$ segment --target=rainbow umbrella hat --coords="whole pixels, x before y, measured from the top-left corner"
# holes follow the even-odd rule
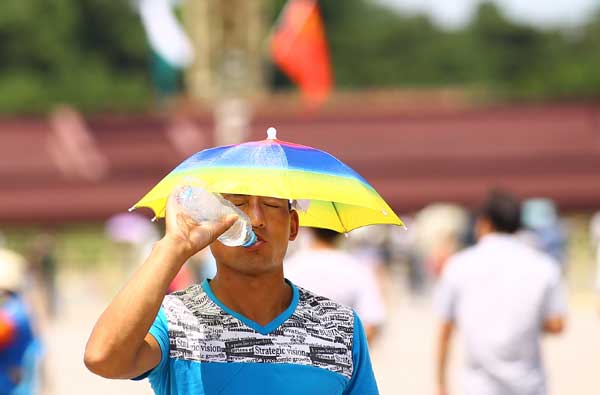
[[[168,197],[174,188],[192,179],[200,181],[205,188],[213,192],[275,197],[299,201],[310,201],[303,210],[299,210],[300,225],[305,226],[331,229],[340,232],[347,232],[363,226],[375,224],[391,224],[403,226],[402,221],[368,182],[352,169],[328,153],[306,146],[278,140],[274,128],[269,128],[267,139],[207,149],[192,155],[175,168],[130,209],[147,207],[153,210],[157,218],[164,217]]]

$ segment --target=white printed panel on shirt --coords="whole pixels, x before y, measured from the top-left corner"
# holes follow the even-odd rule
[[[353,370],[352,351],[354,316],[351,309],[299,288],[300,296],[298,305],[294,313],[276,329],[268,334],[264,335],[247,326],[240,320],[224,311],[212,301],[200,286],[193,286],[185,290],[168,296],[162,304],[169,323],[170,358],[210,362],[288,363],[313,366],[326,369],[343,375],[350,378]]]

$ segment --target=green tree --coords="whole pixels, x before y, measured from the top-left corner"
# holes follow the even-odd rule
[[[324,19],[337,89],[354,89],[394,87],[406,88],[454,86],[483,89],[489,96],[507,99],[587,98],[600,96],[600,11],[581,28],[568,31],[535,28],[511,21],[490,1],[480,4],[470,24],[462,29],[447,31],[441,29],[424,16],[406,16],[384,7],[374,0],[319,0]],[[145,109],[152,102],[153,92],[150,76],[150,52],[139,17],[129,1],[83,0],[3,0],[0,15],[0,112],[46,112],[58,103],[69,103],[88,111]],[[272,86],[277,89],[292,85],[265,56],[265,62],[272,73]],[[268,0],[273,23],[287,0]]]
[[[132,108],[139,108],[147,103],[151,93],[147,79],[147,48],[138,17],[127,2],[108,2],[97,0],[3,0],[0,16],[0,89],[0,112],[21,112],[46,111],[61,102],[71,103],[81,108],[92,110]]]

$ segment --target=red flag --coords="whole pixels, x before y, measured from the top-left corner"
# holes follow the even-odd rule
[[[331,90],[332,82],[329,55],[322,19],[318,7],[317,0],[289,0],[284,10],[271,43],[271,50],[274,61],[289,78],[299,86],[305,99],[312,105],[319,105],[327,98]]]

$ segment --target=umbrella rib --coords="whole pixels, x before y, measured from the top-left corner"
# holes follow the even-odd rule
[[[332,205],[334,209],[340,223],[341,224],[344,231],[344,233],[348,233],[348,232],[339,214],[339,212],[336,206],[335,202],[331,202]]]

